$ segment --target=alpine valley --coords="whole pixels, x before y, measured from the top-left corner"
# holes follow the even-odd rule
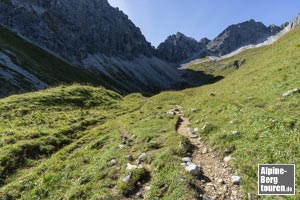
[[[267,26],[252,19],[229,26],[213,39],[203,38],[194,39],[179,32],[170,36],[155,48],[147,41],[138,27],[120,10],[111,6],[106,0],[0,0],[0,194],[0,200],[62,199],[146,200],[185,200],[202,199],[206,200],[275,199],[300,199],[300,186],[296,185],[296,196],[257,196],[257,165],[263,163],[285,163],[300,164],[300,80],[300,14],[285,24]],[[296,182],[299,183],[300,170],[296,170]]]

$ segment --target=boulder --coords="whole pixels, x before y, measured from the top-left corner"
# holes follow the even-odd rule
[[[127,165],[126,170],[129,171],[133,171],[133,170],[142,168],[142,166],[140,165],[133,165],[129,163],[127,163]]]
[[[190,138],[198,138],[198,135],[191,133],[189,135]]]
[[[183,157],[182,160],[182,162],[186,163],[191,162],[192,162],[192,159],[189,157]]]
[[[168,115],[175,115],[177,113],[173,110],[169,110],[165,113]]]
[[[208,149],[206,148],[205,147],[202,151],[202,154],[207,154],[208,153]]]
[[[225,181],[222,179],[218,179],[217,182],[220,186],[221,185],[225,184]]]
[[[131,174],[127,176],[122,179],[122,183],[123,182],[126,184],[128,184],[131,178]]]
[[[290,90],[283,93],[282,95],[283,97],[287,97],[295,93],[299,93],[300,91],[298,88],[297,88]]]
[[[133,161],[134,159],[132,155],[126,155],[125,159],[129,161]]]
[[[138,157],[137,162],[138,164],[144,162],[145,161],[147,156],[146,153],[143,153]]]
[[[225,163],[227,163],[231,161],[231,157],[229,156],[227,156],[223,159]]]
[[[189,163],[188,166],[185,167],[185,170],[194,176],[197,176],[201,174],[201,171],[200,167],[193,163]]]
[[[232,132],[233,135],[238,135],[239,133],[239,132],[235,130],[233,131]]]
[[[241,180],[241,177],[239,176],[232,176],[231,179],[232,183],[236,185],[240,184]]]
[[[187,167],[188,166],[187,163],[184,162],[184,163],[179,164],[184,167]]]
[[[233,124],[237,123],[236,122],[236,120],[232,120],[228,123]]]
[[[113,159],[108,162],[110,166],[112,166],[116,164],[117,162],[117,160],[115,159]]]

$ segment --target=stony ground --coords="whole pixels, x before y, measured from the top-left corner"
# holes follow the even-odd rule
[[[181,116],[179,118],[179,125],[177,129],[177,132],[190,140],[191,144],[195,147],[191,157],[193,163],[195,163],[201,169],[202,173],[197,179],[197,188],[199,188],[200,197],[205,200],[212,200],[216,199],[221,200],[225,200],[229,199],[233,200],[237,200],[241,199],[240,190],[239,184],[233,183],[233,178],[236,174],[229,165],[230,157],[223,158],[220,153],[217,152],[212,149],[193,132],[189,126],[189,119]]]

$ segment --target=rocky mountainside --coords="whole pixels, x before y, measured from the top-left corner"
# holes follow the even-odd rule
[[[176,70],[176,66],[170,64],[155,57],[155,51],[151,44],[146,41],[139,28],[134,25],[123,12],[116,8],[111,7],[107,0],[88,0],[84,1],[72,0],[7,0],[5,1],[0,1],[0,19],[1,25],[16,33],[28,41],[62,58],[74,66],[78,66],[98,76],[101,80],[101,84],[105,85],[112,89],[121,93],[136,92],[151,93],[166,89],[172,89],[176,86],[188,83],[182,76],[183,72]]]
[[[205,38],[200,39],[199,43],[204,46],[206,46],[211,40],[205,37]]]
[[[221,56],[214,56],[212,55],[206,58],[207,59],[198,58],[186,63],[182,64],[181,69],[185,69],[199,64],[204,64],[208,62],[215,62],[229,58],[233,57],[237,55],[246,50],[251,50],[249,49],[257,48],[268,45],[272,44],[294,29],[296,29],[300,24],[300,14],[298,14],[295,18],[290,21],[283,24],[282,24],[279,29],[278,27],[273,25],[269,26],[269,28],[270,32],[274,32],[274,29],[276,31],[280,29],[281,31],[267,38],[267,39],[260,43],[256,44],[251,44],[243,46],[235,50],[228,54]],[[216,65],[214,65],[214,70],[211,68],[208,72],[206,67],[203,68],[202,71],[211,74],[211,72],[217,69],[222,69],[222,67],[220,67],[220,62]],[[237,65],[234,63],[233,61],[233,65]],[[222,66],[224,63],[221,64]]]
[[[31,41],[54,52],[68,60],[73,62],[80,61],[89,54],[103,53],[109,56],[119,55],[126,56],[136,56],[141,54],[151,56],[153,49],[150,44],[145,39],[141,32],[128,18],[123,12],[110,6],[107,0],[88,0],[84,1],[72,0],[9,0],[0,2],[0,19],[2,24],[6,27],[17,32]]]
[[[8,95],[43,89],[55,85],[63,83],[67,84],[71,84],[75,82],[80,83],[89,83],[95,85],[105,85],[100,76],[82,68],[76,67],[69,64],[65,61],[32,44],[17,36],[3,27],[0,27],[0,98]]]
[[[267,27],[262,23],[251,20],[245,22],[234,25],[232,25],[227,28],[220,34],[212,40],[205,38],[201,39],[198,43],[195,39],[182,35],[184,34],[169,36],[167,40],[160,44],[157,49],[157,53],[159,57],[166,60],[170,62],[185,63],[191,60],[208,55],[217,56],[221,56],[232,52],[243,46],[250,45],[250,44],[254,45],[262,42],[268,39],[267,38],[280,32],[286,25],[281,26],[271,25]]]
[[[162,59],[166,60],[170,62],[174,62],[178,63],[187,59],[196,54],[200,52],[205,48],[205,44],[206,40],[201,41],[204,43],[197,42],[194,38],[192,38],[188,37],[183,34],[179,32],[175,35],[170,36],[162,43],[157,47],[157,56]]]
[[[286,24],[286,28],[287,30],[291,30],[295,28],[300,25],[300,13],[288,24]]]
[[[272,26],[266,27],[262,22],[257,22],[252,19],[252,20],[241,23],[234,25],[232,25],[227,28],[207,45],[207,49],[215,55],[221,56],[230,53],[235,50],[243,46],[251,44],[256,44],[260,43],[264,41],[269,37],[276,34],[282,30],[282,28],[275,25],[270,25]]]

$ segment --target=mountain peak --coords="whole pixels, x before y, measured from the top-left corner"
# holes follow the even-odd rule
[[[176,33],[176,38],[185,37],[186,37],[183,33],[179,32]]]
[[[261,42],[266,40],[268,37],[276,34],[282,30],[282,28],[275,25],[270,25],[272,26],[266,27],[262,22],[256,22],[253,18],[248,21],[232,25],[227,28],[219,35],[207,45],[208,50],[217,55],[221,56],[229,53],[243,46],[251,44],[257,44]]]
[[[206,37],[205,37],[201,39],[200,39],[199,43],[203,45],[204,46],[206,46],[211,40]]]
[[[203,46],[194,39],[195,38],[185,36],[182,32],[178,32],[174,35],[169,36],[164,42],[162,42],[157,48],[157,56],[160,58],[168,61],[177,63],[187,59],[195,53],[199,51]]]

